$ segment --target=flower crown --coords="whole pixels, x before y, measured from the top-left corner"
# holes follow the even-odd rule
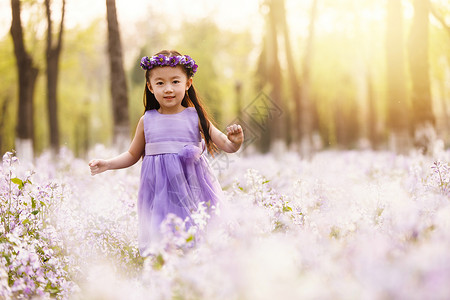
[[[141,68],[145,70],[149,70],[157,66],[169,66],[174,67],[179,64],[179,65],[183,65],[189,72],[191,77],[196,73],[198,66],[195,62],[190,56],[186,55],[174,56],[168,57],[163,54],[159,54],[151,57],[146,56],[142,58],[140,64]]]

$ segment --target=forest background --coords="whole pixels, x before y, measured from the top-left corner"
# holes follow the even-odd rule
[[[194,83],[219,129],[235,121],[242,124],[246,133],[246,148],[265,152],[276,149],[298,151],[305,155],[326,148],[353,149],[390,149],[402,153],[418,147],[427,152],[434,147],[448,147],[450,143],[450,2],[443,0],[363,0],[313,0],[305,1],[283,0],[223,1],[118,1],[30,0],[0,0],[0,149],[3,153],[12,149],[27,155],[37,155],[49,149],[57,151],[62,145],[83,158],[95,144],[102,143],[110,147],[125,148],[143,111],[144,72],[139,68],[140,58],[163,49],[175,49],[194,58],[199,66]]]

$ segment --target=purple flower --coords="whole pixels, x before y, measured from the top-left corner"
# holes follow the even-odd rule
[[[157,56],[156,61],[159,66],[163,66],[167,64],[168,61],[166,56],[162,54],[161,54]]]
[[[169,64],[171,67],[175,67],[179,62],[180,61],[180,57],[178,56],[173,56],[169,58]]]
[[[185,65],[190,66],[192,65],[192,62],[193,60],[189,55],[185,55],[185,59],[186,59]]]
[[[140,65],[142,69],[147,70],[151,68],[150,60],[149,60],[148,56],[146,56],[142,58],[141,61]]]

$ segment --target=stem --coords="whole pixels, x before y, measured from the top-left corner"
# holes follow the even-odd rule
[[[11,206],[12,198],[12,183],[11,181],[12,177],[12,173],[11,169],[12,167],[12,163],[10,159],[9,164],[9,192],[8,190],[9,196],[8,207],[7,216],[7,220],[5,224],[5,234],[8,233],[9,233],[10,223]]]
[[[440,181],[439,183],[440,189],[443,194],[444,190],[444,184],[441,174],[440,169],[438,166],[437,170],[439,177]]]

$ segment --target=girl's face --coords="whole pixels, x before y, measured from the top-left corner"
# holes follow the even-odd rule
[[[168,66],[158,67],[151,70],[150,75],[150,79],[147,85],[149,89],[154,95],[161,107],[161,112],[166,112],[171,113],[180,112],[181,104],[186,92],[192,84],[192,78],[188,79],[186,74],[181,66],[172,67]]]

